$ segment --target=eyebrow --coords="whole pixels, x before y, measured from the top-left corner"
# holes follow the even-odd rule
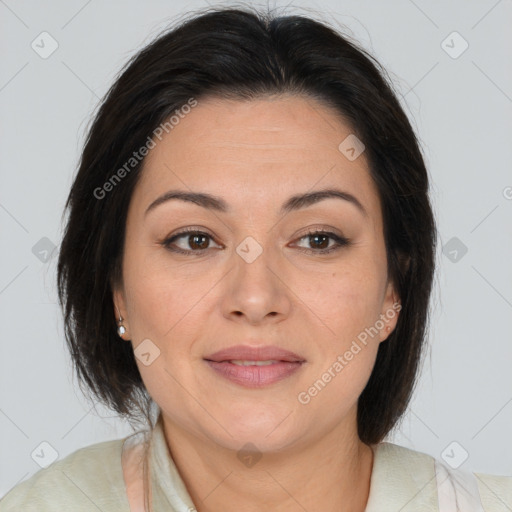
[[[283,215],[290,212],[305,208],[324,200],[334,198],[346,201],[353,204],[364,216],[368,217],[368,213],[360,201],[353,195],[345,191],[330,188],[292,196],[287,199],[281,207],[279,214]],[[202,207],[219,212],[226,213],[231,211],[229,205],[222,198],[207,193],[189,192],[178,190],[170,190],[153,201],[146,210],[144,215],[146,215],[158,206],[172,200],[176,200],[193,203]]]

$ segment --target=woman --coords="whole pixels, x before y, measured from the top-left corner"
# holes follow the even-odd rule
[[[146,421],[139,436],[96,444],[79,450],[15,487],[0,504],[0,511],[25,510],[179,511],[342,510],[355,512],[479,510],[496,511],[512,507],[512,478],[458,472],[425,454],[382,441],[404,414],[415,382],[427,333],[428,307],[435,264],[436,229],[428,194],[428,174],[414,133],[378,63],[353,43],[319,22],[301,16],[276,17],[247,10],[221,9],[198,15],[163,35],[134,57],[108,93],[92,125],[67,205],[69,216],[58,264],[59,295],[65,314],[66,337],[80,381],[107,406],[132,421]]]

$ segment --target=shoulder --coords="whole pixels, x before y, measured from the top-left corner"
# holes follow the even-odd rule
[[[437,506],[431,510],[443,510],[443,504],[456,497],[459,502],[467,503],[467,509],[483,512],[510,512],[512,508],[512,476],[493,475],[476,472],[470,472],[462,468],[452,468],[443,461],[425,453],[391,443],[384,442],[374,447],[378,454],[379,465],[381,472],[392,470],[402,483],[410,488],[411,493],[419,491],[418,499],[422,494],[424,499]],[[482,508],[475,507],[476,500],[480,500]]]
[[[512,476],[506,476],[485,474],[476,472],[474,473],[478,486],[485,511],[498,512],[510,512],[512,509]]]
[[[407,464],[415,463],[432,464],[435,459],[429,454],[389,442],[381,442],[380,444],[374,445],[373,449],[378,451],[380,457],[390,460],[397,460]]]
[[[130,512],[122,473],[121,456],[124,439],[98,443],[79,449],[62,459],[56,461],[48,467],[39,471],[29,478],[11,489],[0,501],[0,512],[17,512],[22,510],[26,512],[44,512],[66,510],[80,511],[101,510],[105,512]]]

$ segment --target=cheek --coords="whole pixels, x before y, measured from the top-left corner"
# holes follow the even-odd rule
[[[132,273],[125,287],[129,305],[130,328],[135,337],[142,338],[153,338],[163,344],[165,340],[173,338],[173,334],[178,331],[182,332],[187,323],[201,311],[201,302],[197,299],[205,294],[204,286],[194,280],[184,279],[178,274],[156,272],[146,269],[145,273]]]
[[[142,237],[138,238],[133,234],[133,238],[127,238],[123,266],[123,274],[131,331],[147,338],[151,334],[156,337],[160,337],[162,333],[171,328],[175,319],[184,313],[185,304],[187,295],[194,293],[194,280],[189,281],[181,268],[177,265],[171,266],[164,249],[150,245]]]
[[[323,339],[316,347],[316,356],[308,379],[306,383],[307,388],[301,388],[314,403],[313,408],[320,411],[328,409],[336,412],[336,418],[342,418],[356,402],[366,385],[373,369],[379,345],[378,331],[374,331],[370,328],[375,322],[374,308],[368,306],[368,296],[363,292],[359,294],[347,292],[345,295],[341,294],[338,298],[337,306],[330,316],[325,315],[325,323],[335,334],[330,333],[329,339]]]
[[[197,301],[208,291],[202,279],[193,279],[178,268],[170,268],[155,258],[146,258],[143,265],[141,259],[134,258],[126,261],[125,291],[127,298],[130,331],[133,347],[137,356],[139,344],[144,341],[150,354],[149,364],[145,364],[142,358],[136,357],[136,362],[143,381],[149,393],[158,404],[170,410],[182,410],[186,402],[180,383],[187,382],[189,369],[183,362],[189,359],[191,348],[197,338],[204,314],[205,301]]]
[[[357,402],[369,379],[375,363],[378,345],[365,345],[355,340],[354,344],[348,343],[333,350],[321,363],[313,368],[297,396],[297,400],[301,405],[303,412],[315,417],[324,416],[328,422],[339,423],[356,406]]]
[[[347,409],[351,407],[355,404],[366,385],[373,369],[377,352],[378,346],[365,346],[358,342],[360,352],[354,354],[351,349],[341,353],[335,360],[334,366],[330,373],[337,376],[333,378],[326,388],[325,400],[337,404],[342,404]],[[352,354],[350,361],[348,358],[348,354]],[[342,368],[337,374],[335,370]]]
[[[350,266],[346,266],[343,271],[332,272],[323,294],[315,293],[313,297],[325,323],[330,328],[332,343],[323,344],[319,349],[323,351],[321,365],[315,368],[312,392],[318,394],[317,406],[326,406],[347,409],[356,403],[358,397],[365,387],[374,366],[380,340],[375,325],[380,314],[383,279],[381,268],[372,261],[361,259]]]
[[[125,260],[125,290],[128,307],[129,326],[134,349],[145,339],[149,339],[157,346],[161,356],[160,360],[167,360],[166,364],[173,373],[183,371],[176,368],[175,362],[190,359],[196,349],[196,340],[200,339],[215,302],[215,285],[222,277],[222,272],[214,273],[210,266],[185,263],[176,264],[162,251],[153,249],[149,251],[141,245],[139,252],[133,250]]]
[[[310,307],[328,330],[330,336],[343,343],[356,336],[364,329],[374,324],[379,315],[381,306],[380,301],[382,290],[382,277],[376,265],[360,263],[347,266],[342,270],[331,272],[314,283],[306,281],[302,289],[301,297],[306,305]]]

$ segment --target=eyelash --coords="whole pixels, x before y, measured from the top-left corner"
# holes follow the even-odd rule
[[[332,232],[320,230],[310,230],[299,238],[298,241],[317,235],[323,235],[335,241],[336,245],[326,249],[319,249],[321,250],[299,248],[300,251],[307,254],[317,254],[324,255],[340,249],[351,244],[351,240],[345,237],[339,236]],[[178,239],[187,235],[203,235],[213,240],[213,237],[207,233],[198,230],[193,228],[187,228],[162,241],[160,245],[173,252],[188,255],[193,255],[193,253],[197,253],[201,254],[209,249],[209,248],[197,250],[185,250],[174,247],[171,247],[171,244]]]

